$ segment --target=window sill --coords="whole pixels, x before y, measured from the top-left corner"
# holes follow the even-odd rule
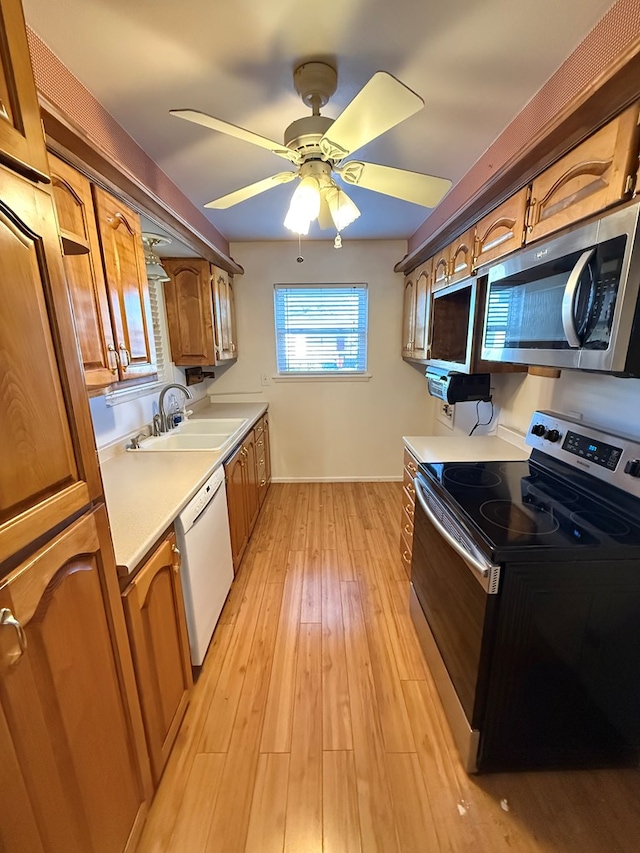
[[[356,374],[338,373],[332,374],[328,372],[326,373],[296,374],[278,374],[271,377],[273,382],[282,382],[286,383],[291,382],[367,382],[373,377],[370,373],[360,374]]]

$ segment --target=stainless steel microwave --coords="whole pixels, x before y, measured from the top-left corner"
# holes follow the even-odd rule
[[[483,360],[578,369],[640,377],[640,312],[638,307],[640,283],[640,241],[638,237],[640,205],[634,204],[576,228],[549,241],[526,249],[489,268],[482,343]]]

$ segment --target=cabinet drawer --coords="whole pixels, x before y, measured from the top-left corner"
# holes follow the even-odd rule
[[[400,550],[402,562],[408,578],[410,578],[411,570],[412,546],[412,537],[410,540],[402,531],[400,538]]]
[[[405,448],[404,453],[404,467],[410,474],[413,478],[417,472],[419,464],[413,455],[409,450]]]
[[[413,520],[415,507],[415,498],[414,494],[410,494],[404,487],[403,492],[402,500],[403,504],[403,510],[407,515],[407,516]]]
[[[413,474],[406,469],[404,469],[403,484],[404,489],[411,497],[412,502],[415,496],[415,489],[413,483]]]
[[[402,531],[408,538],[411,542],[413,538],[414,521],[413,516],[413,508],[410,507],[410,514],[407,510],[407,506],[403,506],[403,510],[401,518]]]

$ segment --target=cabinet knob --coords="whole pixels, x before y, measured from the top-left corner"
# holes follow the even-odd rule
[[[26,635],[22,626],[18,620],[14,616],[9,608],[2,608],[0,611],[0,627],[6,627],[13,628],[17,636],[18,648],[8,653],[9,665],[15,665],[27,648],[27,640]]]

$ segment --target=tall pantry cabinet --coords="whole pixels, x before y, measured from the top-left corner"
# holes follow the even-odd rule
[[[64,851],[68,853],[118,853],[134,846],[149,798],[150,776],[137,697],[87,400],[66,284],[46,163],[46,153],[30,64],[20,0],[0,0],[0,191],[0,408],[0,699],[0,849],[6,853]]]

